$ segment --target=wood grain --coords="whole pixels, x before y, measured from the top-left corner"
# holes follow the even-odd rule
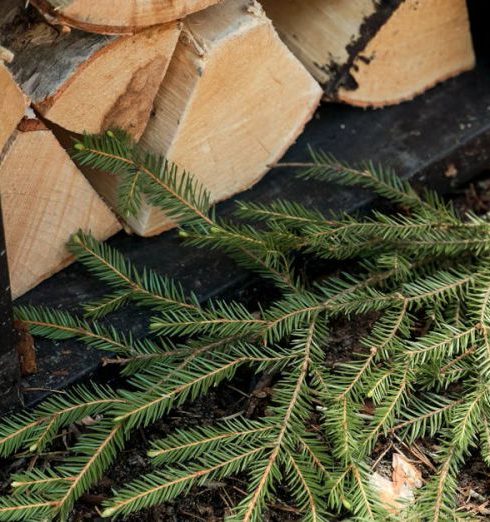
[[[0,61],[0,148],[0,152],[20,121],[24,115],[28,103],[28,99],[22,92],[14,80],[7,68]]]
[[[286,44],[322,84],[327,98],[364,107],[380,107],[408,100],[439,83],[473,67],[475,62],[466,4],[466,0],[392,0],[384,2],[367,0],[263,0],[264,6]]]
[[[90,34],[75,30],[68,33],[61,33],[41,20],[23,9],[23,0],[6,0],[0,7],[0,34],[3,28],[3,40],[16,55],[9,67],[15,79],[30,98],[37,111],[53,123],[72,132],[100,132],[111,126],[120,126],[139,139],[147,123],[158,88],[164,76],[180,33],[180,23],[170,23],[142,31],[135,35],[119,37]]]
[[[6,242],[13,298],[18,297],[70,263],[72,259],[65,247],[70,235],[80,229],[90,231],[100,239],[108,238],[120,229],[120,224],[73,163],[49,130],[35,130],[25,132],[17,131],[0,162],[0,189],[2,196]]]
[[[349,46],[362,38],[361,29],[365,20],[376,12],[378,3],[374,0],[261,0],[267,14],[272,20],[280,36],[293,53],[298,57],[316,79],[327,88],[335,81],[344,67],[350,60],[350,51]],[[393,5],[397,2],[386,2],[390,6],[386,16],[393,10]]]
[[[218,2],[220,0],[30,0],[43,13],[63,24],[87,31],[105,34],[130,34],[143,28],[180,19],[192,13],[203,9]]]
[[[155,153],[164,155],[195,175],[210,191],[214,201],[222,200],[251,187],[268,171],[268,165],[278,160],[300,133],[318,105],[322,92],[317,83],[280,40],[271,23],[257,3],[246,0],[229,0],[186,18],[182,35],[155,101],[154,111],[141,140],[143,147]],[[155,235],[173,225],[161,212],[146,206],[137,218],[129,221],[130,226],[140,235]],[[109,201],[114,201],[115,179],[108,177],[91,177],[91,181]]]
[[[405,0],[367,45],[362,54],[356,58],[350,71],[354,82],[354,88],[341,88],[338,93],[338,99],[351,104],[366,107],[380,107],[408,100],[439,83],[474,67],[475,61],[467,8],[465,0]]]

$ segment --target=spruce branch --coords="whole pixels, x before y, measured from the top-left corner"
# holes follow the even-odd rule
[[[18,415],[6,420],[0,428],[0,456],[6,457],[16,452],[19,448],[29,445],[31,452],[41,451],[46,445],[52,441],[58,430],[80,420],[89,415],[96,415],[104,412],[118,403],[125,402],[110,388],[93,385],[89,387],[80,386],[75,388],[65,395],[53,396],[28,415]]]
[[[129,299],[133,300],[137,303],[155,310],[176,309],[199,310],[200,306],[194,294],[186,295],[181,285],[150,270],[145,270],[141,273],[116,250],[98,241],[92,236],[80,231],[71,238],[68,247],[71,253],[93,274],[111,287],[116,288],[115,293],[105,297],[97,303],[91,303],[87,306],[91,317],[101,316],[113,311],[127,303]]]
[[[221,452],[207,454],[205,462],[184,469],[176,468],[171,468],[165,471],[153,473],[135,481],[119,492],[115,500],[106,504],[106,508],[101,515],[105,518],[123,516],[133,512],[175,499],[179,495],[188,493],[191,487],[204,484],[208,480],[224,478],[233,473],[238,473],[246,468],[265,451],[262,446],[257,447],[253,446],[243,446],[238,450],[227,452],[226,458]]]
[[[32,495],[27,495],[12,497],[0,497],[0,520],[7,522],[23,520],[27,520],[35,522],[44,520],[48,517],[52,519],[56,505],[56,501],[52,501]]]
[[[246,495],[227,518],[234,522],[261,522],[282,485],[305,520],[317,522],[346,515],[360,521],[393,518],[373,486],[371,465],[379,447],[395,437],[407,444],[429,439],[438,447],[438,469],[399,516],[412,520],[442,521],[458,518],[458,473],[476,447],[488,466],[490,451],[490,318],[489,225],[487,219],[470,214],[462,215],[433,192],[419,194],[391,171],[368,164],[354,169],[323,153],[315,153],[303,176],[361,186],[391,200],[399,209],[389,214],[372,212],[360,217],[328,215],[286,200],[270,204],[240,204],[235,217],[260,223],[259,227],[215,218],[209,194],[196,180],[165,159],[145,153],[124,134],[112,131],[101,136],[86,136],[76,147],[76,161],[120,176],[119,204],[127,216],[137,212],[144,200],[160,208],[181,226],[180,235],[191,246],[222,250],[246,268],[270,280],[280,292],[280,298],[251,310],[238,301],[212,300],[202,303],[179,283],[156,272],[135,266],[116,250],[79,231],[68,246],[77,259],[107,287],[107,293],[97,301],[84,305],[85,317],[40,307],[19,307],[17,314],[35,335],[54,340],[78,340],[105,353],[104,363],[117,364],[126,380],[118,391],[96,386],[79,387],[52,398],[33,411],[17,414],[0,424],[0,457],[37,455],[49,448],[68,426],[90,416],[96,420],[52,467],[38,466],[12,476],[13,495],[0,499],[0,520],[67,520],[76,501],[92,487],[115,461],[134,430],[147,428],[176,408],[205,396],[213,388],[233,379],[241,368],[258,376],[263,372],[274,376],[265,410],[249,421],[241,411],[211,425],[177,430],[147,448],[156,470],[124,486],[105,503],[103,517],[118,518],[175,499],[210,481],[243,475],[248,482]],[[124,307],[143,306],[150,314],[148,338],[123,333],[98,320]],[[356,330],[367,314],[372,325],[359,341],[354,335],[352,352],[332,364],[330,331],[346,320]],[[311,281],[307,269],[311,259],[346,259],[339,273]],[[298,271],[297,253],[309,261]]]
[[[372,190],[377,194],[395,203],[415,209],[421,208],[425,210],[428,215],[453,218],[453,211],[450,206],[441,201],[437,194],[426,191],[426,201],[418,195],[408,182],[400,178],[391,170],[375,165],[371,162],[367,162],[359,168],[354,168],[338,160],[331,155],[322,151],[317,151],[310,149],[311,163],[281,164],[277,166],[299,168],[301,179],[317,179],[337,182],[349,186],[359,186]]]
[[[279,464],[288,448],[290,431],[294,425],[304,414],[298,412],[298,408],[304,406],[307,399],[307,392],[306,381],[311,363],[315,356],[316,346],[317,325],[315,319],[309,328],[299,334],[298,342],[303,344],[303,359],[300,367],[291,376],[288,383],[281,389],[276,392],[276,398],[278,405],[275,412],[279,423],[279,428],[273,442],[272,447],[267,459],[256,464],[252,488],[249,494],[238,506],[236,517],[245,522],[255,522],[259,520],[264,509],[265,503],[274,490],[274,484],[280,475]]]
[[[123,213],[134,213],[140,208],[143,194],[151,204],[161,209],[171,218],[182,224],[188,225],[196,236],[208,240],[213,239],[214,232],[223,228],[223,224],[217,222],[211,210],[211,197],[207,190],[188,173],[179,171],[178,167],[164,158],[145,153],[134,143],[128,135],[118,131],[109,131],[101,135],[85,135],[83,139],[75,144],[73,158],[82,165],[86,165],[121,176],[123,180],[119,187],[118,197]],[[237,254],[236,258],[247,266],[278,281],[291,289],[297,287],[291,276],[272,266],[258,254],[246,246],[250,241],[249,234],[243,233],[234,234],[232,253]],[[230,248],[226,246],[230,238],[221,234],[221,247],[230,254]],[[189,232],[184,232],[182,237],[189,237]]]

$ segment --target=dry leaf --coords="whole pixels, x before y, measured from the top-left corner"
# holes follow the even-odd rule
[[[77,423],[84,426],[92,426],[96,424],[100,421],[101,416],[100,415],[96,415],[95,418],[91,416],[87,416],[82,419]]]
[[[392,459],[393,472],[392,476],[392,480],[396,491],[402,491],[405,487],[412,491],[422,486],[422,477],[421,472],[402,455],[398,453],[394,453]]]
[[[403,507],[399,500],[399,497],[395,490],[393,482],[389,479],[376,472],[370,477],[371,484],[374,490],[377,491],[382,504],[389,512],[395,514],[399,512]]]
[[[378,493],[381,501],[385,508],[392,514],[398,514],[406,505],[414,500],[414,489],[422,487],[422,477],[421,472],[402,455],[398,453],[394,453],[392,459],[392,481],[376,472],[371,477],[371,484]]]
[[[444,171],[444,176],[448,178],[453,178],[457,176],[458,172],[457,168],[456,167],[452,162],[451,164],[449,164],[445,172]]]

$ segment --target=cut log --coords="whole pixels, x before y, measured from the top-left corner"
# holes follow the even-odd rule
[[[144,147],[156,153],[164,155],[195,175],[210,191],[214,201],[222,200],[248,188],[258,181],[268,169],[268,165],[277,161],[295,140],[313,114],[322,94],[321,88],[279,39],[270,22],[257,3],[246,0],[227,0],[187,19],[177,48],[156,99],[154,111],[141,141]],[[154,235],[170,227],[168,219],[155,209],[146,207],[137,218],[128,223],[140,235]],[[91,181],[111,202],[114,197],[114,177],[94,176]]]
[[[6,0],[0,8],[0,18],[3,22],[3,42],[16,56],[9,68],[16,80],[31,99],[34,107],[46,119],[70,131],[80,133],[84,132],[97,133],[111,127],[122,127],[138,139],[146,126],[158,88],[163,78],[180,33],[180,24],[173,23],[148,29],[133,36],[113,37],[89,34],[74,30],[68,33],[59,33],[39,17],[31,19],[32,13],[23,11],[24,0]]]
[[[22,92],[1,60],[0,62],[0,148],[0,152],[22,118],[28,105],[28,99]]]
[[[327,97],[363,107],[380,107],[411,99],[439,82],[472,68],[475,62],[466,4],[465,0],[392,0],[384,3],[373,0],[339,0],[335,1],[315,0],[263,0],[264,7],[285,42],[323,86]]]
[[[12,290],[14,298],[24,293],[71,262],[71,258],[65,247],[70,235],[80,229],[90,231],[100,239],[106,239],[121,229],[119,222],[76,167],[54,136],[40,121],[33,119],[24,119],[5,148],[0,164],[0,189]]]
[[[70,0],[30,0],[49,19],[53,19],[59,23],[91,32],[107,34],[132,34],[139,29],[176,20],[203,9],[218,2],[218,0]]]

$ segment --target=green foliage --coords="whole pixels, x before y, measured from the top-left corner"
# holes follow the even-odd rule
[[[12,495],[0,499],[0,520],[67,520],[74,503],[101,478],[134,432],[151,425],[176,408],[205,395],[210,389],[232,379],[240,368],[274,377],[272,397],[264,414],[252,421],[242,413],[210,426],[180,430],[152,443],[148,453],[156,470],[127,484],[105,503],[102,516],[116,518],[174,499],[211,480],[223,480],[241,474],[248,482],[247,491],[227,519],[234,522],[261,522],[281,486],[289,492],[304,521],[315,522],[343,518],[361,521],[391,519],[370,479],[380,443],[402,440],[406,445],[429,438],[439,449],[433,463],[437,468],[407,510],[407,520],[441,521],[461,519],[457,504],[458,476],[468,456],[479,450],[484,462],[490,466],[490,227],[486,220],[473,215],[462,216],[433,193],[420,194],[390,171],[367,164],[358,169],[345,165],[324,153],[316,152],[300,176],[348,185],[358,185],[392,201],[396,208],[389,216],[375,212],[360,218],[344,215],[329,217],[295,203],[239,204],[236,216],[241,224],[218,219],[210,208],[210,196],[191,176],[164,159],[144,153],[119,131],[100,136],[86,136],[76,146],[75,161],[120,176],[119,201],[123,214],[134,214],[145,199],[179,222],[182,240],[193,246],[223,250],[238,262],[277,285],[279,299],[256,312],[237,302],[216,300],[202,304],[177,282],[152,271],[137,268],[114,249],[81,232],[70,239],[69,250],[108,290],[102,299],[84,306],[85,318],[39,307],[19,307],[17,315],[35,335],[55,340],[75,339],[110,354],[128,380],[118,391],[93,385],[54,396],[33,412],[20,413],[0,425],[0,456],[39,454],[53,446],[62,429],[89,416],[94,419],[56,467],[36,466],[12,477]],[[354,325],[367,313],[376,318],[373,326],[348,357],[333,366],[326,363],[331,343],[330,331],[341,317]],[[139,338],[107,326],[106,316],[123,307],[132,305],[146,309],[150,316],[148,336]],[[313,282],[292,263],[298,253],[311,257],[350,261],[351,270]]]

